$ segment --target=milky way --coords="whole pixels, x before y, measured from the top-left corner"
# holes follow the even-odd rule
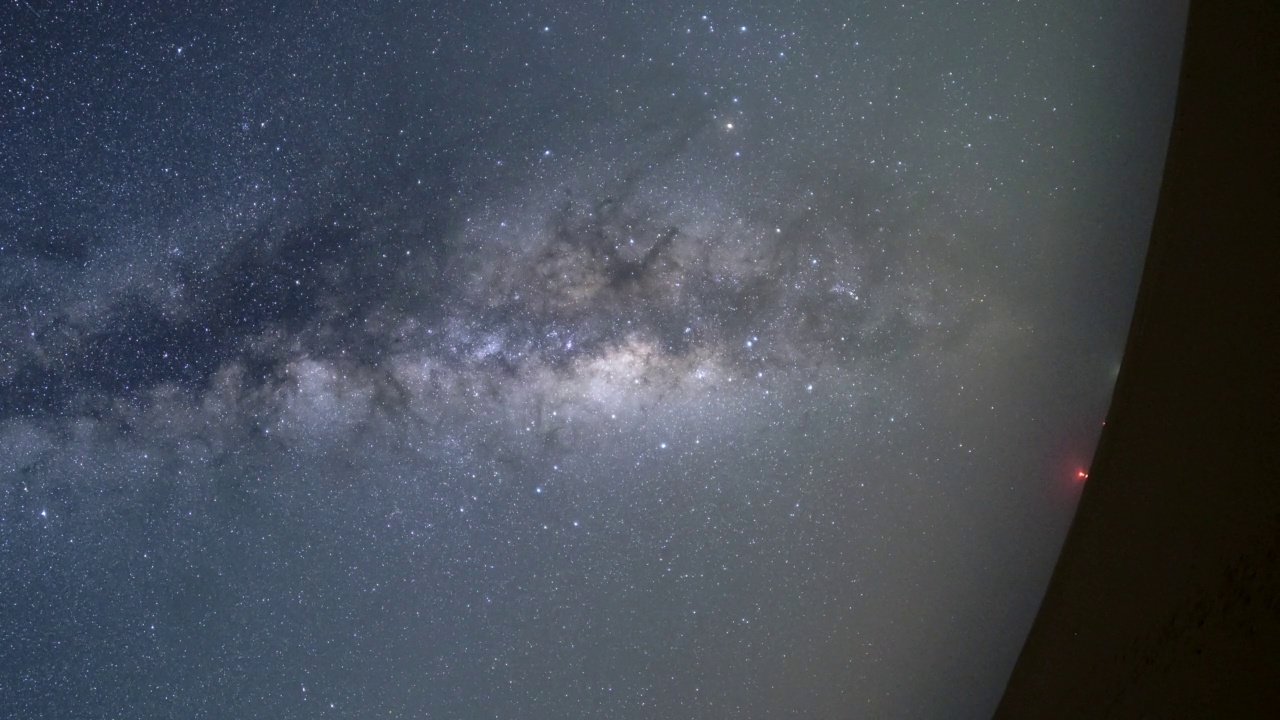
[[[5,203],[0,230],[0,704],[19,717],[982,717],[993,708],[1053,565],[1108,399],[1132,306],[1169,126],[1182,11],[1154,20],[1102,3],[1091,9],[1030,3],[992,10],[932,3],[862,8],[576,4],[473,7],[374,5],[180,12],[158,7],[47,10],[20,2],[0,22]]]

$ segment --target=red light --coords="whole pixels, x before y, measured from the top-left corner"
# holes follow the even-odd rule
[[[1082,470],[1077,472],[1077,479],[1083,480],[1088,478],[1088,473]]]

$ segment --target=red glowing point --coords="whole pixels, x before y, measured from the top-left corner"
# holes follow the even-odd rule
[[[1088,478],[1088,472],[1081,470],[1077,472],[1077,477],[1080,481]]]

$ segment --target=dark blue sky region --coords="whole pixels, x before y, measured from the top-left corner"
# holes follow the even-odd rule
[[[699,6],[662,2],[250,4],[198,11],[159,3],[9,4],[0,12],[0,688],[7,717],[468,718],[737,718],[986,717],[994,708],[1052,569],[1110,397],[1142,265],[1172,111],[1185,4],[1153,12],[1122,3],[712,3]]]

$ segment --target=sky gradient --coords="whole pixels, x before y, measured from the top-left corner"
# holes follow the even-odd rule
[[[1172,113],[1185,4],[1154,12],[1119,3],[891,4],[721,3],[691,7],[676,3],[365,3],[179,10],[153,3],[53,9],[17,1],[0,14],[0,578],[0,704],[22,717],[778,718],[987,717],[993,711],[1051,572],[1109,401],[1141,270]]]

